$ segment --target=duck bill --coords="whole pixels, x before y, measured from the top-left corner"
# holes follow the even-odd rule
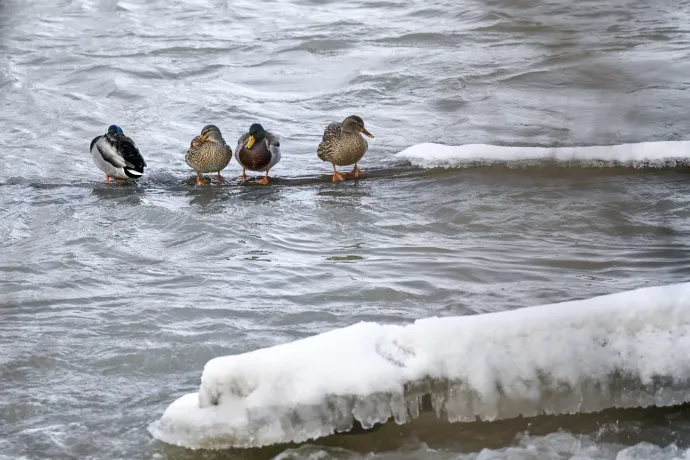
[[[248,140],[246,144],[246,147],[250,149],[251,149],[255,142],[255,139],[253,135],[250,135]]]
[[[373,136],[366,128],[363,128],[362,131],[363,134],[370,138],[374,138],[374,134]]]

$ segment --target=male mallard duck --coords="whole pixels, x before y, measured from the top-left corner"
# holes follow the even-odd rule
[[[207,125],[201,130],[201,134],[193,139],[187,152],[185,157],[186,163],[196,171],[196,185],[207,185],[207,180],[201,180],[200,173],[206,173],[217,172],[219,182],[223,181],[220,171],[228,165],[232,158],[232,150],[225,142],[219,129],[214,125]]]
[[[269,170],[275,166],[281,159],[280,144],[279,136],[273,134],[265,130],[261,124],[256,123],[251,125],[248,132],[244,134],[239,138],[235,153],[235,159],[243,168],[242,180],[246,180],[246,170],[255,171],[265,171],[265,177],[258,182],[263,185],[268,184],[268,178]]]
[[[124,135],[123,131],[118,125],[111,125],[105,135],[98,136],[91,141],[90,150],[94,161],[97,167],[106,174],[106,183],[110,183],[111,176],[120,181],[131,179],[136,179],[142,176],[147,165],[139,150],[132,139]]]
[[[334,171],[333,182],[341,182],[345,179],[336,169],[336,165],[341,166],[350,165],[354,163],[354,168],[351,172],[356,179],[364,172],[357,167],[357,163],[364,155],[368,148],[368,142],[359,134],[362,133],[371,138],[375,137],[366,130],[362,118],[355,115],[351,115],[345,119],[342,123],[332,122],[325,128],[322,140],[318,147],[317,153],[319,158],[323,161],[328,161],[332,163]]]

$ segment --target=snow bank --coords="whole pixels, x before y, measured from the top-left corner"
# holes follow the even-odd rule
[[[393,417],[400,424],[418,415],[423,395],[429,395],[436,414],[452,422],[501,419],[523,415],[589,412],[615,407],[668,406],[690,401],[690,283],[634,290],[590,299],[474,316],[424,319],[405,326],[362,323],[290,343],[235,356],[217,357],[206,364],[199,393],[188,394],[175,401],[149,429],[153,436],[168,443],[193,448],[251,447],[286,442],[300,442],[350,429],[355,418],[366,428]]]
[[[542,147],[512,147],[481,144],[472,144],[452,146],[430,143],[417,144],[397,153],[396,157],[410,162],[414,165],[426,168],[449,167],[466,167],[499,164],[511,166],[530,166],[547,162],[565,163],[585,167],[621,166],[639,168],[668,168],[684,166],[690,166],[690,141],[669,141],[667,142],[651,142],[603,146],[565,147],[546,148]]]

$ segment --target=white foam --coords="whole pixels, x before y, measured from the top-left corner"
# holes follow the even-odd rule
[[[301,442],[349,429],[356,418],[365,428],[393,417],[400,424],[418,415],[422,396],[429,393],[436,413],[450,421],[474,421],[476,417],[487,420],[549,413],[585,413],[613,407],[664,406],[690,402],[690,283],[642,289],[584,300],[474,316],[424,319],[405,326],[361,323],[291,343],[238,355],[215,358],[206,364],[199,393],[188,394],[175,401],[149,429],[156,438],[169,443],[192,448],[252,447],[285,442]]]
[[[467,167],[497,164],[504,164],[510,166],[531,166],[548,162],[586,167],[622,166],[640,168],[666,168],[690,165],[690,141],[669,141],[667,142],[649,142],[602,146],[564,147],[527,147],[501,146],[482,144],[472,144],[452,146],[430,143],[417,144],[397,153],[396,157],[410,162],[414,165],[426,168],[449,167]]]

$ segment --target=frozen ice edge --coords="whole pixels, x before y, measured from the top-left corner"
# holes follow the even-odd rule
[[[362,323],[282,345],[233,356],[214,358],[206,364],[199,393],[186,394],[170,405],[159,420],[148,427],[151,434],[162,442],[190,448],[258,447],[277,443],[302,442],[350,429],[356,419],[365,428],[393,419],[401,424],[419,416],[422,398],[429,394],[435,413],[451,422],[467,422],[549,414],[591,413],[609,408],[621,408],[675,405],[690,402],[690,283],[641,289],[589,299],[473,316],[423,319],[407,326]]]
[[[416,144],[396,154],[397,158],[408,161],[416,167],[430,168],[473,167],[500,164],[510,167],[531,167],[551,162],[564,166],[593,167],[597,168],[621,166],[636,168],[669,168],[690,166],[690,141],[661,141],[598,146],[546,147],[532,147],[502,146],[486,144],[469,144],[453,146],[431,143]]]

